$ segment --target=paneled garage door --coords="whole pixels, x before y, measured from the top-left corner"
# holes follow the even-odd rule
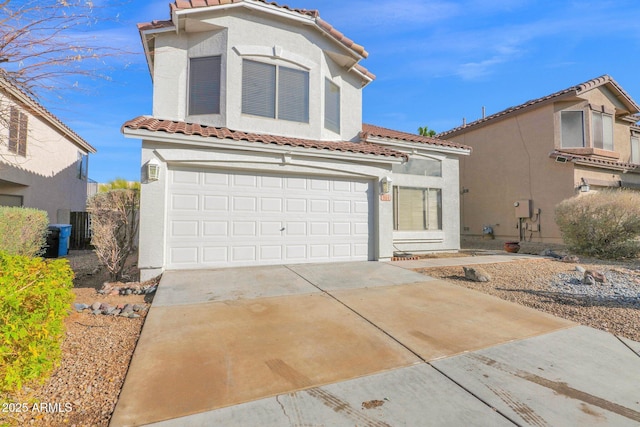
[[[169,175],[167,245],[167,264],[169,269],[179,269],[314,262],[372,260],[372,210],[373,190],[371,181],[289,175],[259,175],[248,173],[215,170],[171,169]]]

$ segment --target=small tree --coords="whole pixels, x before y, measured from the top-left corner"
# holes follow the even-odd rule
[[[418,130],[419,135],[424,136],[430,137],[434,137],[436,135],[436,131],[432,129],[429,129],[428,126],[423,126],[425,127],[419,127]]]
[[[624,190],[598,191],[588,195],[578,196],[565,200],[556,206],[555,212],[556,220],[566,244],[574,252],[590,256],[609,259],[636,257],[640,252],[640,242],[638,238],[640,234],[640,192]]]
[[[91,214],[92,228],[92,243],[95,247],[96,253],[101,263],[105,265],[110,275],[110,279],[114,281],[120,280],[124,271],[126,260],[135,250],[135,240],[138,230],[139,190],[128,188],[119,188],[96,194],[88,201],[88,210]]]

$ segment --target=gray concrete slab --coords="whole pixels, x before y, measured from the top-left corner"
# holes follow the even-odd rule
[[[435,279],[415,272],[406,270],[388,263],[366,262],[353,262],[322,264],[306,264],[288,265],[287,267],[307,280],[322,289],[327,291],[364,288],[426,282]]]
[[[338,427],[371,426],[513,426],[513,424],[439,373],[429,365],[420,365],[396,370],[343,382],[283,395],[153,424],[154,427],[262,426],[334,426]]]
[[[640,342],[638,342],[624,338],[625,337],[617,337],[627,346],[640,357]]]
[[[168,271],[163,274],[153,305],[158,307],[220,301],[314,293],[319,291],[302,278],[284,266],[262,266],[253,267],[201,270],[184,270]]]
[[[392,261],[389,264],[407,269],[412,269],[439,267],[460,266],[488,264],[507,262],[530,259],[540,259],[540,256],[517,254],[501,254],[499,255],[465,256],[461,257],[430,258],[415,260]]]
[[[640,400],[638,396],[640,376],[640,359],[614,336],[605,332],[582,326],[433,362],[432,365],[473,393],[521,425],[582,426],[589,425],[624,426],[637,426],[640,421]]]

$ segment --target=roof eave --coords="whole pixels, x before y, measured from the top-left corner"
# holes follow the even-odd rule
[[[445,145],[407,141],[399,139],[367,135],[365,139],[366,142],[373,143],[380,145],[385,145],[412,150],[426,150],[439,152],[449,154],[463,155],[467,156],[471,154],[471,147],[453,147]]]

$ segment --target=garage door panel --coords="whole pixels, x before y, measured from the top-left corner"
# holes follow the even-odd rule
[[[261,175],[224,171],[170,170],[168,225],[167,230],[167,268],[207,268],[227,266],[313,262],[336,260],[370,260],[371,247],[369,235],[372,222],[369,206],[372,205],[373,185],[366,181],[353,181],[337,178],[318,178],[269,174]]]

